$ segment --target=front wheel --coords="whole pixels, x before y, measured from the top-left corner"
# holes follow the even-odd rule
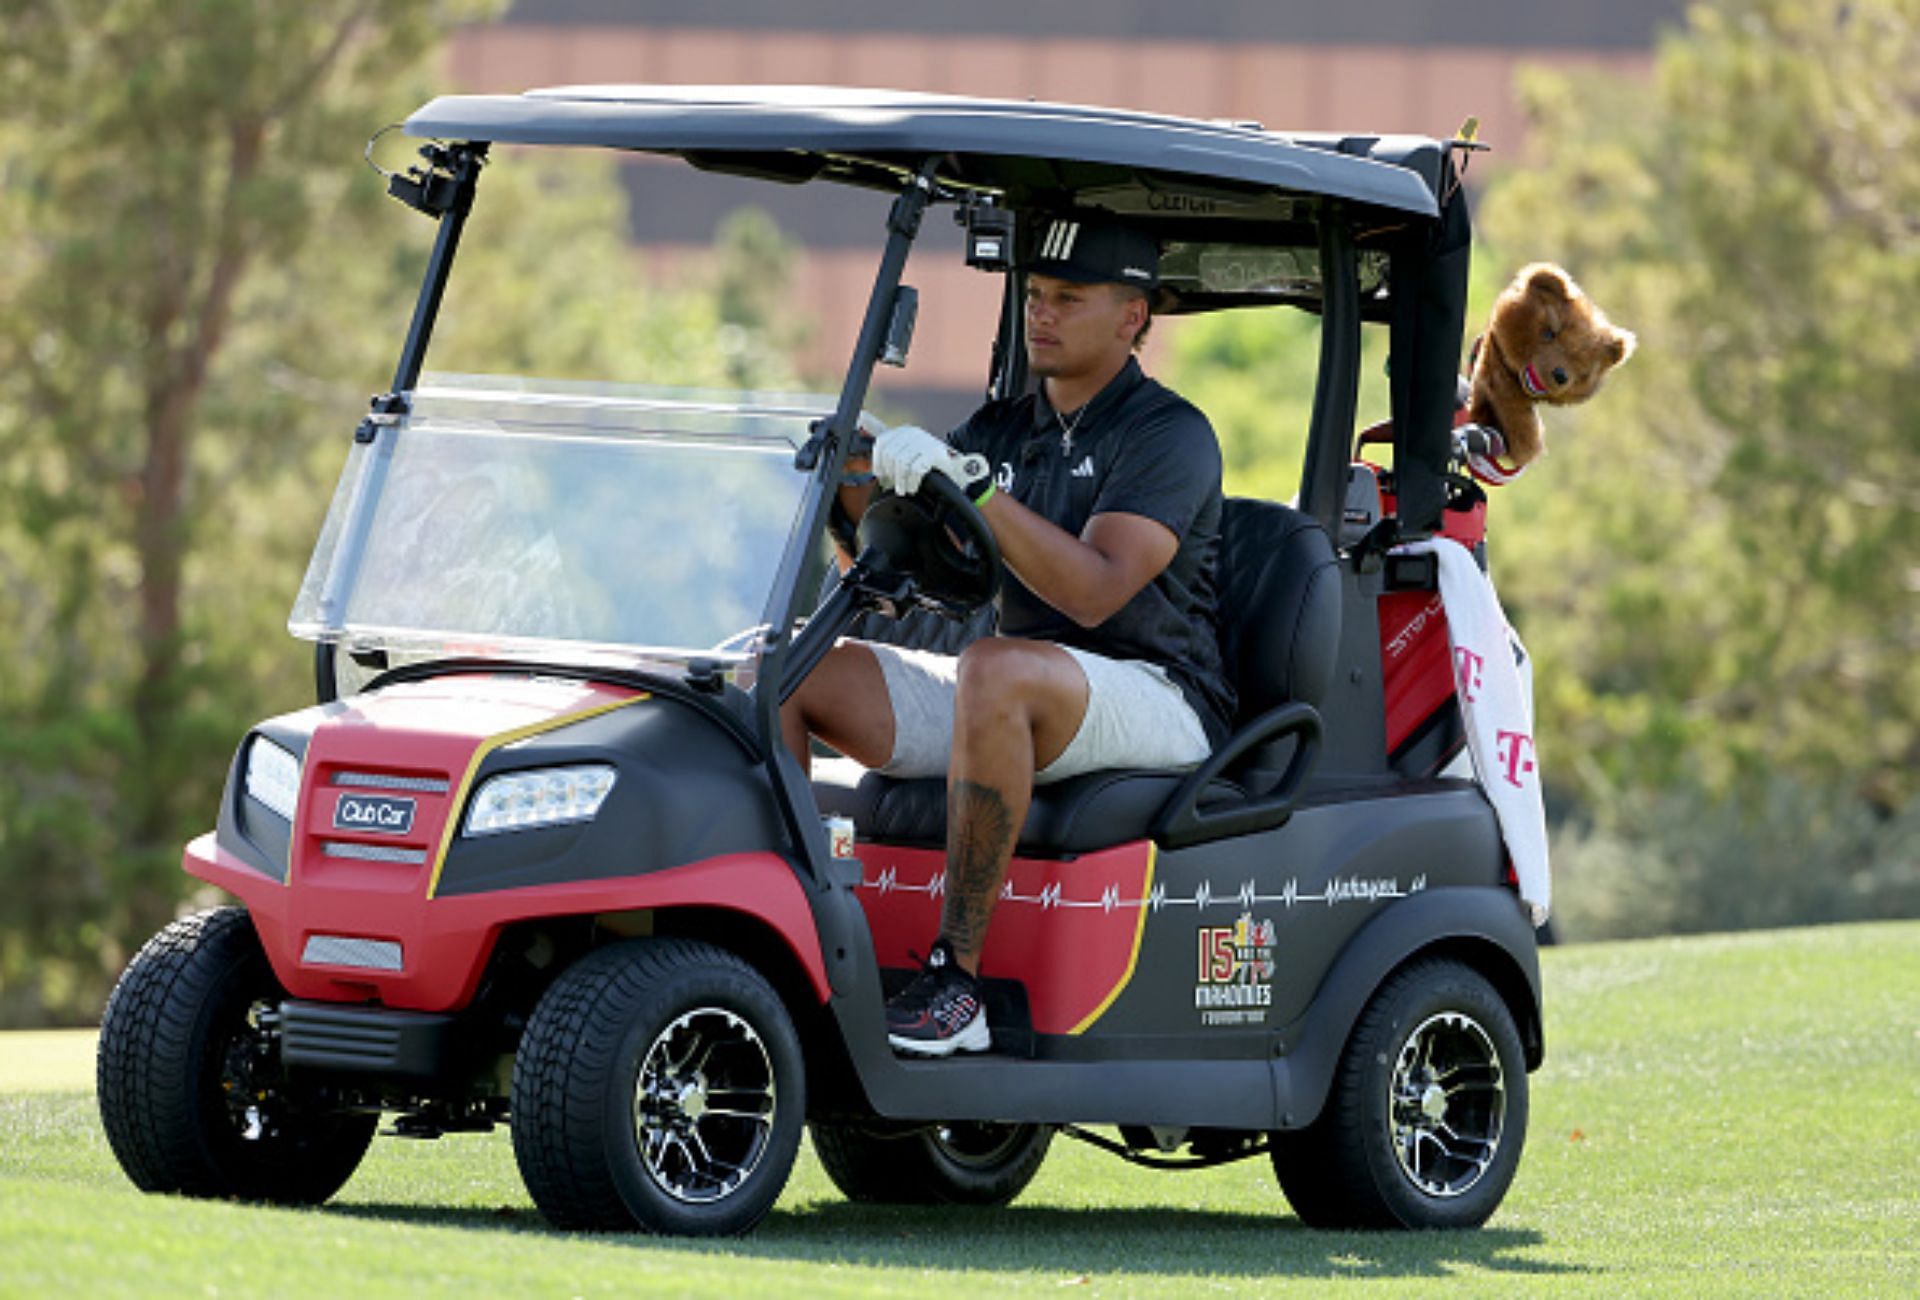
[[[852,1201],[889,1204],[949,1204],[987,1206],[1005,1205],[1017,1197],[1037,1174],[1048,1150],[1055,1129],[1047,1124],[950,1123],[894,1133],[856,1125],[819,1122],[810,1127],[815,1150],[831,1180]]]
[[[283,991],[275,979],[245,909],[231,906],[184,918],[164,928],[134,957],[109,998],[101,1026],[97,1062],[97,1100],[111,1149],[128,1177],[143,1191],[312,1205],[326,1200],[351,1177],[371,1142],[379,1116],[328,1109],[319,1098],[293,1092],[281,1074],[274,1023]]]
[[[514,1153],[529,1192],[542,1214],[560,1228],[589,1230],[646,1229],[679,1236],[746,1232],[766,1214],[785,1185],[797,1150],[805,1111],[804,1072],[798,1039],[782,1002],[764,978],[738,957],[711,945],[678,939],[637,939],[595,951],[562,974],[543,996],[526,1028],[515,1062],[511,1110]]]
[[[1482,1225],[1499,1205],[1514,1177],[1527,1129],[1528,1084],[1519,1032],[1507,1004],[1483,976],[1456,960],[1427,960],[1397,971],[1368,1002],[1347,1043],[1322,1114],[1306,1129],[1273,1134],[1272,1159],[1280,1184],[1302,1222],[1317,1228],[1461,1228]]]

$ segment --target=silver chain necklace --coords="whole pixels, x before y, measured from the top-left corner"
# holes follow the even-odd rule
[[[1054,413],[1062,431],[1062,455],[1071,455],[1073,447],[1073,437],[1078,425],[1082,421],[1091,403],[1083,403],[1070,423],[1055,407]]]

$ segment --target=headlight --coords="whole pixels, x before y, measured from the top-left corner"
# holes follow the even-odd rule
[[[286,749],[264,737],[255,735],[250,744],[245,773],[245,788],[248,795],[290,822],[294,817],[300,785],[301,769],[300,761]]]
[[[587,821],[593,819],[616,781],[616,769],[610,765],[592,764],[502,774],[486,781],[474,797],[463,834],[476,836]]]

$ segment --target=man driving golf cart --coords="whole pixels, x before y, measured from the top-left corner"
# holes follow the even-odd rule
[[[383,1121],[407,1138],[507,1127],[530,1199],[557,1229],[742,1233],[776,1204],[807,1132],[823,1170],[853,1200],[1003,1205],[1030,1183],[1057,1133],[1159,1169],[1265,1157],[1301,1222],[1326,1228],[1467,1228],[1496,1212],[1519,1164],[1543,1041],[1533,910],[1549,901],[1545,874],[1515,869],[1480,783],[1435,770],[1459,734],[1443,633],[1432,708],[1413,709],[1385,686],[1394,615],[1438,607],[1436,565],[1412,548],[1484,508],[1450,441],[1471,238],[1454,145],[1422,137],[1299,134],[1102,108],[819,87],[632,87],[441,97],[407,119],[423,162],[388,188],[438,227],[391,383],[357,424],[288,627],[314,643],[315,705],[260,720],[237,743],[211,829],[184,849],[185,870],[236,902],[172,922],[130,963],[102,1017],[99,1102],[104,1133],[132,1183],[148,1191],[311,1205],[347,1182]],[[423,366],[483,165],[517,166],[520,146],[638,151],[761,181],[843,185],[891,197],[865,315],[834,396],[717,394],[510,376],[427,376]],[[1302,310],[1316,318],[1320,357],[1296,504],[1219,496],[1219,455],[1204,420],[1132,363],[1156,269],[1165,311]],[[1001,287],[986,407],[947,443],[902,429],[883,438],[872,470],[891,493],[843,487],[876,366],[907,358],[919,295],[903,278],[926,215],[947,210],[965,230],[966,259]],[[926,614],[960,630],[999,593],[999,635],[967,649],[932,709],[910,710],[874,652],[842,642]],[[1365,531],[1346,530],[1365,326],[1389,344],[1393,459]],[[531,554],[552,557],[510,606],[403,597]],[[1142,664],[1112,710],[1125,726],[1153,700],[1190,718],[1143,728],[1165,751],[1112,748],[1100,662]],[[943,986],[952,1024],[888,1032],[886,1007],[937,934],[942,960],[922,982],[928,1020]],[[842,495],[867,497],[847,567],[820,586],[824,541]],[[927,1061],[888,1044],[951,1052],[976,1015],[963,998],[991,1005],[993,1052]],[[954,783],[877,774],[927,736]],[[446,500],[462,536],[420,547],[421,501]],[[802,772],[809,730],[852,755]],[[1068,762],[1140,764],[1051,781]]]
[[[977,978],[987,927],[1036,784],[1117,767],[1176,767],[1199,762],[1225,737],[1235,704],[1218,646],[1217,571],[1223,503],[1220,450],[1210,425],[1196,408],[1142,373],[1134,354],[1151,318],[1150,294],[1158,283],[1159,249],[1151,238],[1126,226],[1060,218],[1052,222],[1027,270],[1025,346],[1038,391],[984,406],[946,441],[911,425],[879,432],[871,459],[872,479],[881,489],[912,496],[928,473],[944,475],[966,490],[992,530],[1006,566],[997,636],[973,642],[958,657],[853,639],[838,644],[786,704],[781,720],[786,743],[805,766],[810,735],[891,778],[948,777],[945,892],[939,933],[917,979],[886,1003],[889,1043],[901,1053],[932,1057],[987,1049],[991,1040]],[[873,489],[863,483],[840,494],[853,518],[862,516]]]

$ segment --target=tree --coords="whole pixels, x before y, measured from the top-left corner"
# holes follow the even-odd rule
[[[748,384],[751,376],[766,370],[766,350],[783,359],[799,354],[808,341],[804,319],[794,314],[787,290],[794,268],[794,250],[770,215],[757,207],[742,207],[728,214],[720,223],[715,234],[716,256],[712,273],[717,309],[724,326],[721,343],[737,382]]]
[[[1614,316],[1641,330],[1642,350],[1541,469],[1556,504],[1522,526],[1551,562],[1516,573],[1506,593],[1571,632],[1551,648],[1572,689],[1555,705],[1594,759],[1592,795],[1620,781],[1696,779],[1721,792],[1762,790],[1768,772],[1845,786],[1888,814],[1920,794],[1920,597],[1911,558],[1920,552],[1920,412],[1908,392],[1920,328],[1909,308],[1920,282],[1920,160],[1906,147],[1920,123],[1920,12],[1912,0],[1726,0],[1692,9],[1688,29],[1662,42],[1651,89],[1541,75],[1529,84],[1535,160],[1511,171],[1485,204],[1485,226],[1497,246],[1568,259]],[[1555,484],[1582,483],[1584,524],[1567,527],[1571,496]]]
[[[1287,499],[1295,494],[1307,440],[1317,374],[1320,341],[1318,318],[1298,310],[1266,308],[1214,314],[1180,322],[1170,338],[1169,381],[1205,410],[1222,445],[1226,490],[1235,494]],[[1388,417],[1390,403],[1385,373],[1386,341],[1384,327],[1367,326],[1363,333],[1362,370],[1357,417],[1361,428]]]
[[[0,432],[0,896],[0,1019],[90,1015],[129,950],[172,914],[188,881],[177,869],[180,842],[209,822],[232,747],[251,719],[310,701],[306,648],[285,637],[284,615],[354,422],[391,374],[433,228],[390,202],[357,155],[369,133],[425,100],[438,31],[489,6],[431,0],[322,0],[303,6],[259,6],[240,0],[0,0],[9,111],[0,132]],[[586,156],[556,170],[504,149],[488,169],[462,258],[488,260],[489,273],[455,279],[430,365],[600,378],[783,382],[779,359],[763,347],[723,361],[715,292],[647,293],[627,246],[612,161]],[[390,140],[381,149],[392,166],[408,147]]]
[[[1908,307],[1920,285],[1920,163],[1906,145],[1920,126],[1920,17],[1912,0],[1722,0],[1690,9],[1688,27],[1662,41],[1651,84],[1536,74],[1524,88],[1535,123],[1528,166],[1510,169],[1484,205],[1482,229],[1517,261],[1543,255],[1567,260],[1614,317],[1640,331],[1641,351],[1594,405],[1557,424],[1556,457],[1503,496],[1511,511],[1503,592],[1536,651],[1543,731],[1573,813],[1560,857],[1575,930],[1644,933],[1648,924],[1687,929],[1908,914],[1920,905],[1920,862],[1912,832],[1920,814],[1920,514],[1920,412],[1906,392],[1920,331]]]
[[[1920,906],[1920,594],[1920,406],[1908,393],[1920,341],[1920,153],[1920,7],[1912,0],[1713,0],[1661,41],[1651,77],[1533,72],[1522,87],[1533,120],[1526,157],[1509,160],[1478,203],[1472,334],[1502,280],[1527,260],[1562,261],[1641,347],[1590,405],[1546,413],[1552,454],[1491,500],[1491,558],[1505,608],[1531,648],[1563,915],[1577,935],[1902,915]],[[1288,492],[1302,429],[1314,338],[1310,327],[1253,314],[1190,326],[1176,341],[1172,380],[1213,416],[1229,443],[1230,484]],[[1237,464],[1232,439],[1255,451]]]

